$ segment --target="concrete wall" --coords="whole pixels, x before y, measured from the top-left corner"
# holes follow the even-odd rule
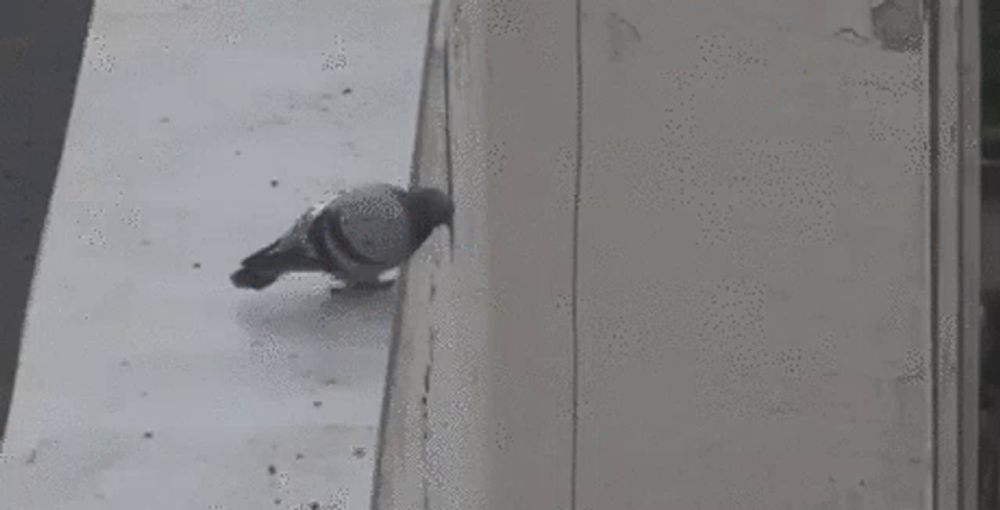
[[[415,261],[408,270],[388,393],[376,508],[761,509],[974,508],[978,239],[976,121],[962,110],[975,104],[972,46],[958,28],[976,17],[968,3],[889,0],[882,3],[784,0],[691,2],[642,0],[469,1],[442,6],[441,77],[444,155],[420,161],[419,175],[451,186],[458,205],[453,254],[439,238],[434,258]]]
[[[438,78],[442,97],[428,96],[429,104],[444,100],[448,107],[429,107],[421,138],[446,136],[441,153],[427,152],[418,161],[420,182],[451,188],[457,203],[454,248],[443,238],[412,262],[407,272],[394,364],[390,369],[381,466],[376,476],[377,508],[488,508],[498,504],[518,508],[568,508],[569,502],[572,411],[572,265],[573,207],[576,110],[574,62],[560,57],[573,54],[574,11],[572,3],[524,3],[521,17],[547,20],[530,28],[505,24],[503,14],[474,3],[455,5],[444,1],[437,50],[429,55],[432,88]],[[501,82],[489,87],[483,78],[512,66],[534,78],[514,86]]]

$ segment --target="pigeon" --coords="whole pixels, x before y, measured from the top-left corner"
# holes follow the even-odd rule
[[[229,277],[236,288],[262,290],[270,286],[283,275],[295,272],[314,272],[327,273],[351,288],[369,289],[388,288],[394,281],[383,282],[379,276],[403,264],[424,242],[438,226],[446,225],[451,230],[454,206],[448,195],[435,188],[417,187],[407,190],[388,184],[369,184],[339,192],[328,202],[314,205],[295,222],[293,226],[275,241],[242,260],[241,267]]]

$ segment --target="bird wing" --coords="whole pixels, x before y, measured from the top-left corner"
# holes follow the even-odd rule
[[[311,208],[299,217],[290,229],[273,242],[250,255],[241,262],[242,266],[247,267],[286,271],[313,271],[322,269],[322,265],[311,256],[305,246],[306,238],[309,226],[325,204],[320,204]]]
[[[362,258],[388,266],[393,266],[402,262],[409,254],[409,222],[404,208],[391,188],[385,187],[371,190],[367,193],[358,193],[342,201],[337,209],[337,221],[345,242],[351,245],[347,248]]]

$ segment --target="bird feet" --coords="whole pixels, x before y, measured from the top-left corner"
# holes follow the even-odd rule
[[[376,292],[390,289],[395,284],[395,280],[391,280],[387,281],[361,282],[354,282],[337,287],[331,288],[331,294],[335,295],[347,292],[357,291],[364,292]]]
[[[349,288],[357,290],[370,290],[374,291],[379,290],[385,290],[391,288],[395,282],[394,280],[389,280],[387,281],[361,282],[354,283],[349,286]]]

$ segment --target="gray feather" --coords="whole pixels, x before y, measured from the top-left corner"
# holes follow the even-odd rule
[[[276,240],[243,260],[240,269],[230,277],[236,287],[260,289],[268,287],[283,274],[292,272],[325,271],[350,285],[369,285],[378,281],[381,274],[404,263],[439,224],[450,223],[453,207],[450,200],[440,191],[423,188],[408,191],[386,184],[370,184],[341,192],[327,203],[315,206],[300,217],[291,228]]]

